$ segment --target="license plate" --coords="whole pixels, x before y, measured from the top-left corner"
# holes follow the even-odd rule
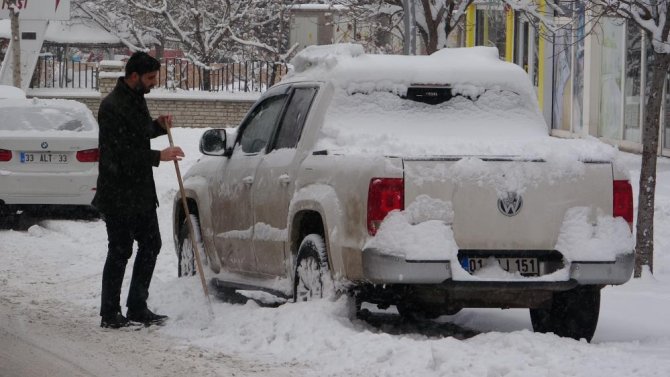
[[[539,275],[539,267],[537,258],[510,258],[502,257],[500,258],[495,258],[502,269],[512,273],[518,272],[522,275],[527,276]],[[472,273],[486,266],[489,262],[489,258],[481,258],[475,257],[473,258],[464,258],[461,262],[463,268]]]
[[[60,153],[38,152],[20,152],[20,162],[28,164],[65,164],[69,163],[69,155],[66,153]]]

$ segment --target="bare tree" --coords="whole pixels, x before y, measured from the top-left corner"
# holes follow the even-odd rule
[[[153,45],[161,44],[164,39],[164,35],[160,23],[137,9],[127,1],[107,0],[89,1],[91,0],[74,0],[72,3],[73,12],[83,17],[88,17],[94,21],[104,29],[118,37],[125,46],[134,51],[142,50],[147,51]]]
[[[664,86],[670,69],[670,23],[668,17],[670,3],[666,0],[644,0],[640,1],[620,0],[591,0],[562,1],[551,3],[556,11],[579,7],[583,8],[587,17],[584,36],[597,32],[601,28],[603,17],[612,17],[639,27],[653,48],[648,50],[647,79],[647,91],[641,95],[646,97],[645,115],[642,130],[642,158],[639,183],[636,236],[635,277],[640,277],[644,266],[647,266],[653,274],[654,227],[657,153],[659,149],[660,120]],[[576,13],[571,22],[562,28],[569,28],[578,21]]]
[[[640,1],[618,0],[591,0],[587,3],[592,16],[597,20],[604,16],[616,16],[638,25],[652,45],[651,56],[654,63],[647,65],[650,73],[649,87],[642,142],[643,147],[639,186],[636,239],[636,256],[635,277],[641,277],[643,266],[647,266],[653,274],[654,226],[654,220],[657,154],[659,146],[660,114],[663,90],[670,67],[670,23],[668,17],[670,10],[670,3],[666,0],[644,0]]]

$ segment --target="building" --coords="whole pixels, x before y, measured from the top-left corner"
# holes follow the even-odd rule
[[[537,90],[539,103],[554,135],[567,137],[574,136],[593,136],[626,150],[638,152],[642,150],[642,126],[645,115],[645,101],[641,93],[646,93],[647,82],[650,78],[647,67],[652,65],[649,41],[636,25],[615,17],[604,17],[599,20],[599,26],[587,34],[584,26],[590,22],[584,8],[575,7],[570,18],[556,18],[557,24],[566,24],[576,17],[578,21],[576,26],[559,30],[552,38],[541,38],[536,28],[522,15],[497,3],[478,1],[468,11],[466,19],[466,46],[480,45],[497,46],[503,59],[520,65],[527,71]],[[666,83],[661,119],[659,154],[670,156],[670,89]]]

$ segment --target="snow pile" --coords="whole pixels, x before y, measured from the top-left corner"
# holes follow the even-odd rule
[[[530,187],[537,187],[541,184],[551,185],[567,181],[576,182],[584,176],[586,170],[583,162],[571,159],[566,162],[560,159],[549,160],[545,163],[529,163],[522,161],[498,162],[494,163],[474,157],[464,157],[455,162],[430,164],[406,164],[406,179],[410,179],[413,185],[420,186],[428,182],[448,182],[460,186],[490,187],[495,190],[499,198],[505,198],[510,191],[522,194]]]
[[[533,88],[525,71],[517,65],[499,60],[498,48],[492,47],[453,48],[440,50],[429,56],[380,55],[364,54],[362,45],[336,44],[323,46],[310,46],[298,53],[291,63],[295,68],[284,78],[283,82],[308,80],[313,81],[330,81],[333,85],[350,93],[357,92],[388,91],[403,94],[409,86],[419,84],[442,85],[451,85],[457,88],[462,85],[509,90],[532,98]]]
[[[311,68],[318,70],[322,70],[326,71],[334,68],[337,64],[339,59],[357,57],[364,54],[364,50],[362,46],[357,44],[337,44],[335,45],[314,45],[308,46],[304,49],[291,60],[291,64],[293,67],[293,74],[302,73]]]
[[[454,216],[451,203],[421,195],[403,211],[391,211],[383,221],[376,235],[367,242],[363,249],[372,248],[387,254],[402,257],[408,260],[447,260],[456,259],[458,249],[451,226]]]
[[[620,217],[615,218],[589,207],[576,207],[568,210],[565,215],[555,249],[562,253],[566,261],[614,261],[617,255],[633,253],[635,245],[635,240],[626,221]]]

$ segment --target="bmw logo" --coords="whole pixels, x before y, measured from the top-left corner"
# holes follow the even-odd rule
[[[49,145],[48,144],[46,141],[42,142],[41,145],[42,149],[47,149]]]

